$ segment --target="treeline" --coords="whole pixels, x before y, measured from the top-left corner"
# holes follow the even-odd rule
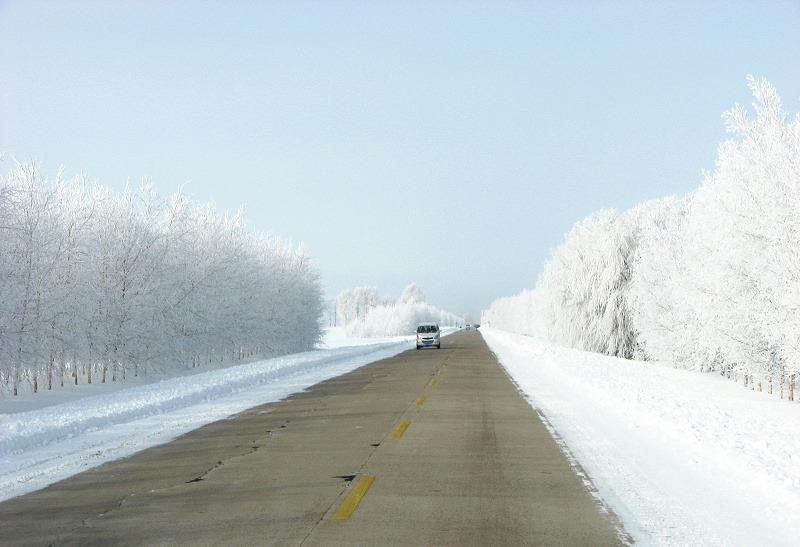
[[[31,163],[17,163],[0,182],[0,387],[16,395],[22,390],[39,391],[70,383],[112,381],[157,370],[165,371],[254,356],[269,356],[311,349],[321,336],[319,320],[324,305],[317,271],[304,252],[275,237],[251,232],[241,214],[218,213],[213,203],[196,204],[180,191],[163,200],[148,183],[120,194],[100,185],[88,183],[84,174],[66,179],[61,171],[52,183]]]
[[[418,284],[412,283],[405,287],[399,299],[388,295],[380,296],[376,287],[365,286],[344,290],[337,296],[328,300],[326,310],[329,326],[345,327],[345,331],[349,337],[354,338],[397,336],[413,334],[418,324],[422,322],[435,321],[441,326],[453,326],[463,323],[462,318],[428,304],[425,296]]]
[[[723,114],[728,131],[737,136],[721,144],[715,172],[706,174],[702,186],[685,198],[671,197],[643,203],[622,215],[606,209],[576,224],[550,258],[532,291],[495,301],[482,317],[482,323],[521,333],[541,336],[553,343],[632,359],[669,361],[690,370],[722,374],[749,387],[793,399],[800,374],[800,114],[791,122],[774,87],[764,80],[748,79],[755,98],[755,119],[740,105]]]

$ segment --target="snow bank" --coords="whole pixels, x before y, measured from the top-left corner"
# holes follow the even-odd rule
[[[328,347],[309,352],[245,364],[125,389],[101,395],[85,396],[88,390],[75,390],[82,398],[30,411],[0,414],[0,501],[35,490],[76,473],[169,440],[188,431],[264,403],[275,401],[329,378],[343,374],[371,362],[395,355],[411,347],[411,337],[398,337],[380,342],[340,347]],[[6,411],[13,405],[0,399],[0,411]],[[340,344],[334,336],[332,346]]]
[[[702,375],[655,364],[631,361],[553,346],[536,339],[485,327],[481,333],[521,390],[550,423],[556,435],[586,470],[603,498],[622,519],[627,530],[643,545],[796,545],[800,532],[800,406],[747,390],[712,374]]]
[[[91,397],[35,411],[0,416],[0,455],[8,454],[96,429],[130,421],[155,414],[161,414],[202,402],[206,402],[228,395],[274,382],[300,370],[305,371],[346,359],[375,352],[374,346],[367,346],[359,349],[343,348],[304,353],[252,363],[180,378],[167,379],[152,385],[135,387],[121,392]]]

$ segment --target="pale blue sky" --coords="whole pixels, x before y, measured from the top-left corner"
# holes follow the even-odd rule
[[[720,115],[736,103],[752,104],[745,76],[767,77],[777,88],[788,110],[796,113],[800,98],[800,3],[795,1],[549,2],[363,2],[64,1],[0,0],[0,151],[6,152],[5,173],[13,158],[38,161],[52,178],[61,164],[119,190],[147,176],[164,196],[182,186],[198,201],[214,200],[223,210],[245,205],[250,226],[304,243],[319,267],[327,294],[365,284],[398,297],[405,284],[417,281],[433,304],[476,319],[492,300],[532,288],[546,258],[575,222],[606,206],[623,211],[642,201],[691,191],[702,183],[702,169],[713,170],[718,146],[727,136]]]

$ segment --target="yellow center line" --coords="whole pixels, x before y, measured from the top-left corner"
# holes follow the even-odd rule
[[[434,385],[438,382],[437,381],[436,379],[432,379],[429,384],[431,386],[436,386]]]
[[[439,370],[437,373],[437,375],[442,375],[444,371],[445,370]]]
[[[335,513],[330,517],[334,520],[345,520],[349,519],[373,482],[375,478],[374,476],[362,475],[357,484],[347,496]]]
[[[425,401],[427,396],[423,395],[416,400],[416,404],[417,406],[422,405]]]
[[[400,438],[411,423],[409,420],[404,420],[399,423],[394,430],[390,435],[390,438],[396,439]]]

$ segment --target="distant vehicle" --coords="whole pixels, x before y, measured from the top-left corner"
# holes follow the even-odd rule
[[[440,330],[438,324],[430,322],[428,323],[420,323],[417,328],[416,335],[416,349],[419,349],[423,347],[436,347],[437,349],[441,348]]]

